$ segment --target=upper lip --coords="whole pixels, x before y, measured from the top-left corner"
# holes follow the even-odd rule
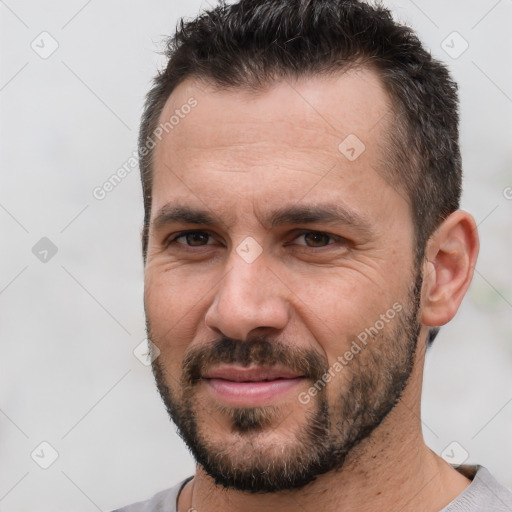
[[[237,382],[255,382],[268,380],[285,379],[290,379],[302,377],[302,375],[298,373],[288,369],[276,367],[245,367],[229,365],[222,365],[203,372],[202,377],[206,379],[222,379]]]

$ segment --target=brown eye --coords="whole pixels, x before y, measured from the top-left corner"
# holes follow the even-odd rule
[[[188,231],[181,233],[169,240],[169,245],[175,243],[182,245],[193,247],[198,247],[206,245],[211,245],[208,243],[212,236],[206,232],[202,231]],[[179,240],[184,238],[185,242],[179,241]]]
[[[312,247],[317,247],[327,245],[331,236],[324,233],[311,232],[305,234],[304,237],[305,241]]]
[[[198,246],[203,245],[207,242],[210,235],[206,233],[202,232],[192,232],[185,235],[187,243],[192,246]]]
[[[306,243],[300,243],[297,245],[304,245],[308,247],[315,248],[319,248],[327,246],[332,244],[331,240],[335,242],[339,238],[333,236],[326,233],[313,231],[305,231],[297,236],[296,239],[297,240],[302,238]]]

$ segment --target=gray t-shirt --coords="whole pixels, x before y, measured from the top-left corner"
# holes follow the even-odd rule
[[[465,465],[455,468],[473,482],[456,498],[439,512],[512,512],[512,491],[498,483],[485,467],[478,465]],[[179,493],[186,483],[191,480],[192,476],[171,488],[160,492],[147,501],[140,502],[124,507],[112,512],[177,512],[177,500]]]

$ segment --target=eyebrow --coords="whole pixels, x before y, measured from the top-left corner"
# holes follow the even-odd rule
[[[262,224],[274,227],[285,225],[294,225],[320,223],[338,224],[355,228],[369,235],[373,232],[370,221],[361,213],[351,210],[340,204],[327,204],[317,205],[297,204],[279,208],[262,219]],[[169,203],[162,207],[151,223],[153,228],[158,230],[168,224],[177,223],[211,226],[227,225],[224,221],[216,217],[208,210],[177,203],[173,204]]]

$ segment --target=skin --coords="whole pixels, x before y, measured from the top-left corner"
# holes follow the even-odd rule
[[[378,77],[370,70],[359,69],[329,77],[316,77],[292,82],[283,80],[257,93],[241,90],[220,91],[190,78],[180,84],[170,97],[160,119],[167,119],[193,96],[199,104],[155,148],[151,223],[165,205],[178,202],[207,209],[222,221],[214,227],[179,223],[150,226],[145,274],[145,308],[154,341],[161,351],[159,361],[167,371],[168,386],[179,394],[178,376],[187,349],[199,347],[221,336],[242,340],[259,333],[304,349],[313,349],[331,364],[350,347],[353,336],[379,319],[396,301],[406,305],[414,268],[413,226],[410,206],[403,191],[390,184],[379,166],[379,142],[391,128],[387,115],[391,103]],[[179,510],[222,511],[361,510],[395,510],[438,511],[469,486],[470,481],[448,465],[425,445],[421,432],[420,409],[422,379],[428,326],[441,326],[453,318],[470,283],[478,252],[478,239],[475,221],[467,212],[456,211],[441,224],[428,242],[423,270],[420,313],[421,327],[412,372],[399,402],[376,429],[350,452],[341,471],[325,473],[302,489],[264,494],[255,494],[217,487],[201,466],[179,496]],[[207,426],[210,440],[234,447],[236,456],[256,447],[275,457],[290,444],[290,428],[305,421],[307,407],[299,403],[296,396],[285,395],[277,404],[287,414],[271,429],[246,441],[230,430],[226,418],[210,405],[212,396],[204,386],[197,389],[197,399],[206,412],[198,419]],[[271,228],[263,220],[278,207],[295,204],[337,203],[366,217],[369,231],[339,223],[289,224]],[[364,142],[366,150],[353,162],[338,152],[338,145],[351,133]],[[184,236],[167,247],[165,241],[185,230],[202,230],[211,235],[206,245],[188,246]],[[248,237],[255,238],[263,251],[250,265],[235,250]],[[346,372],[330,382],[328,401],[347,388]],[[305,230],[330,234],[343,239],[314,244]]]

